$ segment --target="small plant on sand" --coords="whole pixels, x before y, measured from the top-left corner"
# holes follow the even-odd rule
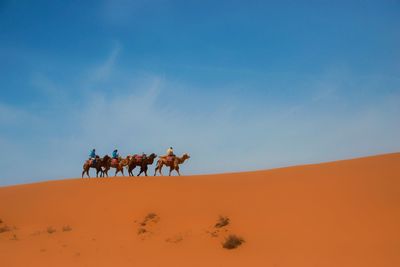
[[[140,224],[140,225],[144,227],[145,226],[150,222],[154,222],[155,223],[159,221],[159,218],[157,214],[155,213],[148,213]]]
[[[220,216],[216,224],[215,225],[216,228],[221,228],[228,225],[230,221],[230,219],[228,217],[224,216]]]
[[[149,215],[148,213],[144,219],[144,221],[148,221],[153,220],[157,218],[157,214],[155,213],[149,213]]]
[[[142,235],[142,239],[144,236],[148,236],[152,235],[152,231],[151,230],[153,225],[157,223],[160,219],[158,215],[156,213],[150,212],[152,213],[148,213],[140,223],[139,221],[139,226],[137,230],[137,234],[140,235]],[[136,221],[135,221],[136,223],[138,222]]]
[[[63,225],[62,231],[65,232],[71,231],[72,229],[69,225],[65,225],[64,227]]]
[[[137,233],[138,235],[146,233],[148,231],[144,228],[139,228]]]
[[[54,229],[54,228],[50,226],[47,228],[47,232],[50,234],[54,233],[55,231],[56,233],[56,229]]]
[[[241,245],[244,241],[245,242],[242,238],[235,235],[229,235],[222,244],[223,248],[228,249],[234,249]]]
[[[11,228],[9,226],[5,225],[3,226],[1,226],[0,229],[0,233],[2,233],[6,232],[11,231]]]

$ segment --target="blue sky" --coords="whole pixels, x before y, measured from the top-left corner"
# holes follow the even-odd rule
[[[0,1],[0,149],[0,185],[4,185],[80,176],[82,163],[93,146],[101,155],[110,154],[117,147],[123,155],[142,152],[162,154],[171,144],[178,154],[189,152],[193,158],[181,168],[184,174],[191,174],[253,170],[400,151],[400,1],[394,1],[137,1]]]

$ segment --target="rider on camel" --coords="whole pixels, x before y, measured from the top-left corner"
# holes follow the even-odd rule
[[[96,157],[96,153],[94,148],[90,151],[89,158],[90,159],[95,159]]]
[[[118,151],[119,150],[115,149],[112,154],[112,158],[115,159],[117,159],[118,161],[119,156]]]
[[[167,150],[167,154],[159,157],[162,158],[166,158],[168,160],[173,160],[175,157],[175,155],[172,147],[169,147]]]
[[[89,156],[89,160],[93,160],[92,161],[93,166],[96,162],[96,157],[97,157],[94,147],[90,152]]]
[[[167,149],[167,156],[175,156],[174,152],[172,147],[171,147]]]

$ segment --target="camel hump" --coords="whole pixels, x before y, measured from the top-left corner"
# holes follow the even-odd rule
[[[143,157],[144,156],[140,155],[137,154],[133,157],[135,157],[135,160],[139,162],[142,161]]]
[[[167,161],[169,162],[173,162],[175,158],[175,156],[170,156],[172,155],[168,156],[167,157]]]

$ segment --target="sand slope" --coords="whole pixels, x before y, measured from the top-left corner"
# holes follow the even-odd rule
[[[0,229],[6,225],[10,227],[10,231],[0,233],[0,266],[297,266],[400,266],[400,153],[351,160],[246,173],[182,177],[154,177],[142,178],[74,179],[0,188]],[[227,250],[222,248],[221,243],[230,232],[245,238],[245,242],[239,249]],[[229,216],[231,223],[217,232],[214,227],[219,215]],[[146,233],[138,233],[143,218],[150,212],[157,214],[154,222],[146,222]],[[67,224],[71,231],[62,231]],[[49,226],[57,232],[48,233]]]

